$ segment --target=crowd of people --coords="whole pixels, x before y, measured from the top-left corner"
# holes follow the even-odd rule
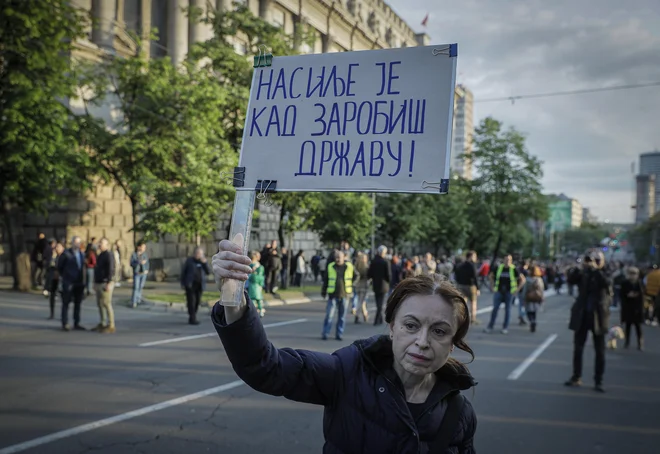
[[[87,329],[81,325],[80,315],[82,302],[87,297],[95,297],[99,311],[100,321],[92,330],[107,334],[116,332],[113,304],[113,289],[122,285],[124,278],[122,255],[123,246],[121,240],[116,240],[112,246],[107,238],[92,238],[83,250],[81,237],[73,236],[68,249],[64,242],[53,239],[47,240],[44,234],[40,232],[31,254],[32,285],[36,289],[42,289],[44,296],[49,299],[50,314],[49,319],[55,319],[56,299],[61,298],[60,320],[64,331],[76,330],[82,331]],[[199,246],[183,265],[180,275],[181,286],[185,293],[190,325],[199,325],[197,314],[210,272],[203,250]],[[130,306],[134,308],[143,303],[142,292],[150,270],[150,260],[145,242],[139,242],[129,259],[132,281],[132,289]],[[69,322],[69,308],[73,303],[73,326]]]

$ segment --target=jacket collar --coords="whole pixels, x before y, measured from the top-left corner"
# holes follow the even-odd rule
[[[393,368],[393,363],[392,342],[388,336],[384,335],[378,335],[367,339],[362,339],[355,342],[363,357],[367,363],[376,371],[387,378],[398,386],[403,393],[403,386]],[[450,393],[469,389],[477,384],[472,376],[466,366],[456,361],[451,361],[446,364],[435,373],[438,379],[429,399],[433,397],[441,399]]]

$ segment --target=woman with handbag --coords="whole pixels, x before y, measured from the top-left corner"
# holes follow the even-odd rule
[[[544,283],[542,277],[542,271],[538,266],[534,266],[531,271],[531,275],[527,280],[523,289],[524,302],[527,316],[530,323],[530,330],[532,333],[536,331],[537,319],[537,315],[544,300]]]

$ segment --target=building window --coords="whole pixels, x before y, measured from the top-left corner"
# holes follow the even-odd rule
[[[357,10],[357,1],[355,0],[348,0],[346,6],[350,14],[355,15]]]
[[[285,12],[282,10],[278,9],[274,9],[271,13],[271,24],[279,28],[284,29],[285,23]]]
[[[151,41],[150,44],[150,53],[152,57],[163,57],[167,55],[167,0],[152,0],[151,17],[151,27],[156,29],[157,36],[157,40]]]
[[[374,12],[372,10],[369,15],[367,20],[367,24],[369,28],[372,32],[376,32],[377,25],[376,16]]]

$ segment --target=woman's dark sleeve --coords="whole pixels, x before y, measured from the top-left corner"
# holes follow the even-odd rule
[[[331,354],[286,348],[278,349],[268,340],[260,318],[246,294],[247,306],[242,318],[228,325],[225,318],[223,305],[216,303],[212,312],[213,323],[235,372],[244,382],[257,391],[276,396],[283,396],[291,400],[327,406],[331,403],[340,374],[340,365],[338,357]]]
[[[458,454],[476,454],[476,451],[474,447],[474,437],[476,432],[477,422],[477,418],[471,403],[468,399],[465,399],[463,410],[461,416],[461,426],[463,429],[463,435],[462,440],[458,448]]]

